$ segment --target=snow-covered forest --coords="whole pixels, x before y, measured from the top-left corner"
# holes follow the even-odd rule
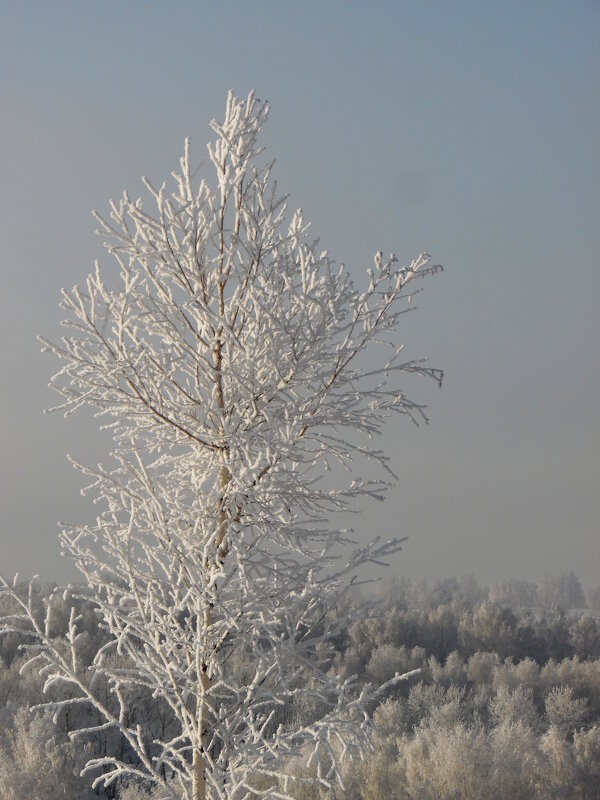
[[[345,770],[343,790],[323,791],[307,785],[296,790],[299,800],[338,799],[501,800],[600,797],[600,586],[585,595],[575,574],[568,572],[536,583],[507,579],[484,589],[472,578],[437,580],[393,579],[376,585],[376,592],[357,594],[328,616],[327,630],[314,629],[315,641],[330,638],[335,652],[326,656],[325,668],[343,676],[357,675],[361,683],[382,684],[397,672],[421,669],[419,674],[389,690],[373,707],[372,750]],[[27,643],[14,634],[1,639],[0,684],[0,800],[89,800],[95,797],[141,800],[152,795],[145,784],[123,783],[93,792],[78,772],[89,758],[120,750],[119,757],[135,759],[112,730],[102,730],[71,743],[69,732],[95,723],[87,708],[64,707],[54,726],[50,712],[31,711],[36,704],[49,702],[35,668],[20,671],[26,657],[19,646]],[[32,599],[41,619],[46,604],[50,606],[51,636],[65,636],[73,606],[81,619],[77,650],[83,664],[89,663],[103,642],[94,607],[48,585],[41,585]],[[127,699],[130,718],[163,739],[173,722],[168,709],[141,691]],[[281,708],[281,721],[292,728],[317,719],[324,712],[317,705],[303,702]],[[346,619],[349,612],[354,623],[338,630],[335,619]],[[8,597],[3,597],[1,613],[11,612]],[[291,758],[286,768],[293,773],[301,768]]]

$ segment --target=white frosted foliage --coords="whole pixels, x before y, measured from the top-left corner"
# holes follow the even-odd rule
[[[399,548],[399,540],[354,545],[350,532],[335,527],[335,515],[363,496],[382,497],[393,476],[386,455],[371,442],[393,412],[424,420],[422,408],[407,397],[400,382],[414,372],[441,380],[424,362],[404,361],[396,332],[417,278],[435,271],[424,254],[405,268],[378,252],[362,289],[314,241],[300,211],[290,215],[257,143],[269,109],[252,94],[242,101],[229,94],[224,122],[211,122],[217,139],[207,147],[214,180],[195,174],[188,141],[172,186],[144,181],[151,207],[125,193],[106,217],[95,214],[119,275],[96,268],[84,286],[62,291],[67,333],[59,343],[43,342],[63,364],[52,382],[65,413],[92,406],[115,439],[110,465],[94,468],[77,463],[100,510],[94,526],[65,527],[61,534],[63,549],[81,571],[109,638],[88,670],[77,661],[77,617],[72,616],[67,643],[52,638],[22,599],[22,615],[3,620],[5,630],[30,630],[30,652],[51,685],[63,683],[94,708],[100,725],[120,731],[136,761],[109,756],[90,761],[86,767],[99,783],[146,776],[159,787],[158,798],[293,798],[295,779],[285,771],[286,760],[307,756],[311,773],[325,788],[339,780],[341,764],[368,744],[368,708],[376,692],[326,671],[328,616],[363,564],[382,562]],[[149,742],[142,727],[128,723],[127,701],[139,689],[166,705],[177,724],[177,735]],[[324,710],[317,720],[294,727],[285,724],[285,708],[303,700]],[[333,476],[350,476],[334,488],[320,480],[325,470],[337,464]],[[373,479],[356,478],[348,471],[358,459]],[[95,687],[108,684],[114,703],[106,704]]]

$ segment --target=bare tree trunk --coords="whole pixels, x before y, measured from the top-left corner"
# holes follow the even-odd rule
[[[193,758],[193,800],[206,800],[206,748],[208,731],[207,729],[207,707],[204,699],[210,687],[210,680],[208,674],[208,661],[205,656],[201,665],[201,690],[199,698],[199,714],[198,719],[199,747],[194,749]],[[218,532],[216,542],[214,561],[207,565],[206,573],[209,580],[213,578],[212,573],[221,568],[228,549],[225,539],[227,527],[227,516],[224,506],[224,489],[232,478],[227,465],[222,464],[219,475],[219,487],[221,491]],[[218,290],[219,302],[219,315],[222,321],[225,314],[224,294],[225,284],[227,279],[223,280],[225,245],[225,208],[228,199],[223,188],[221,194],[221,204],[219,216],[219,247],[220,255],[218,268],[219,280]],[[222,369],[222,327],[216,333],[216,340],[214,352],[214,365],[216,377],[217,401],[222,414],[225,410]],[[205,615],[205,628],[207,633],[212,625],[212,603],[208,603]],[[239,229],[239,208],[236,217],[236,234]]]
[[[193,786],[192,788],[193,800],[206,800],[206,762],[205,751],[207,736],[207,721],[206,706],[203,696],[200,701],[200,713],[198,721],[200,737],[200,743],[199,747],[194,749],[193,758]],[[204,695],[210,687],[210,683],[207,671],[207,664],[203,661],[201,674],[202,694]]]
[[[205,760],[203,755],[199,749],[195,749],[193,756],[193,786],[192,790],[193,794],[193,800],[205,800],[206,796],[205,764]]]
[[[210,680],[208,674],[208,662],[206,658],[202,661],[200,678],[201,688],[198,699],[199,705],[198,728],[200,745],[194,749],[192,771],[193,784],[192,791],[193,800],[206,800],[206,759],[205,754],[208,734],[207,725],[207,711],[204,699],[210,687]],[[220,568],[228,550],[227,545],[224,541],[227,527],[227,518],[222,496],[214,563],[208,565],[207,576],[210,571]],[[222,493],[232,477],[228,468],[223,464],[219,476],[219,485]],[[207,608],[205,615],[205,626],[207,632],[212,625],[212,602]]]

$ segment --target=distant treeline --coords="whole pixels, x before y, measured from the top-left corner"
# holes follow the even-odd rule
[[[536,583],[505,579],[485,590],[472,578],[437,580],[394,579],[378,585],[376,594],[349,597],[347,607],[328,609],[320,626],[333,647],[316,649],[328,668],[359,681],[380,684],[396,673],[419,668],[421,673],[400,684],[374,709],[373,752],[348,764],[344,790],[323,790],[305,785],[298,788],[298,800],[546,800],[557,798],[600,799],[600,587],[585,595],[575,574],[568,572]],[[118,786],[93,794],[78,773],[90,755],[103,755],[118,749],[127,758],[124,742],[107,730],[72,743],[68,736],[91,712],[83,705],[60,711],[55,726],[47,713],[30,712],[31,706],[61,697],[57,686],[43,694],[44,680],[33,667],[20,671],[27,657],[16,635],[7,635],[0,642],[0,800],[88,800],[97,796],[139,800],[152,796],[146,786]],[[52,635],[64,635],[73,605],[80,616],[79,654],[83,673],[104,639],[92,604],[49,586],[42,587],[36,596],[41,618],[44,603],[50,603]],[[154,732],[166,733],[171,723],[168,709],[142,695],[130,698],[132,721],[139,721],[151,742]],[[315,705],[283,708],[276,723],[291,726],[319,717],[321,710]],[[349,627],[338,624],[350,611],[354,621]],[[296,773],[302,770],[299,761],[287,766]]]

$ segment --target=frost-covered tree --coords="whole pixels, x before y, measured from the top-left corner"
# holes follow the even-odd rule
[[[507,606],[512,609],[523,608],[533,608],[536,604],[538,590],[536,584],[525,580],[508,578],[500,580],[493,583],[490,588],[489,597],[490,601],[495,604]]]
[[[572,687],[567,686],[553,688],[547,697],[545,705],[546,709],[546,716],[550,725],[556,728],[562,735],[566,736],[574,731],[585,719],[587,712],[588,702],[586,698],[575,698]]]
[[[580,608],[586,606],[586,599],[580,582],[575,573],[571,570],[565,570],[558,575],[554,576],[545,576],[539,586],[539,591],[540,601],[544,608],[548,608],[554,606],[558,606],[563,609]]]
[[[518,723],[527,726],[533,730],[537,730],[540,724],[540,720],[534,702],[532,689],[518,687],[511,691],[506,686],[502,685],[490,704],[490,716],[497,725],[512,725]]]
[[[91,800],[92,796],[79,774],[86,760],[86,752],[71,742],[62,740],[48,715],[31,716],[25,708],[20,708],[11,719],[4,709],[0,717],[0,800],[31,800],[36,797],[48,800]]]
[[[91,706],[98,722],[79,731],[118,730],[125,741],[122,753],[89,760],[86,770],[97,770],[96,785],[139,779],[160,786],[160,798],[291,798],[295,779],[284,767],[284,761],[307,756],[306,780],[332,786],[349,754],[360,753],[368,740],[368,710],[374,693],[321,668],[330,661],[328,615],[364,564],[381,562],[400,547],[397,540],[358,546],[330,517],[363,497],[381,498],[394,477],[386,455],[371,442],[393,413],[424,420],[423,408],[408,398],[399,380],[414,375],[442,378],[422,361],[405,360],[395,339],[417,279],[437,270],[423,254],[405,268],[378,252],[362,289],[312,238],[300,210],[289,217],[258,142],[269,108],[252,95],[242,101],[229,94],[224,121],[211,123],[217,139],[207,149],[216,180],[198,179],[187,142],[172,189],[143,180],[154,210],[125,193],[106,217],[95,214],[119,274],[105,276],[98,264],[83,286],[62,293],[68,333],[59,343],[43,342],[63,363],[52,384],[62,397],[64,413],[91,406],[115,439],[110,465],[93,468],[77,463],[101,509],[95,524],[62,528],[61,545],[82,573],[108,639],[85,670],[78,655],[79,621],[74,611],[65,641],[31,613],[30,601],[14,594],[22,612],[4,620],[5,631],[30,632],[29,654],[46,676],[46,686],[67,685],[76,702]],[[166,705],[178,729],[157,739],[131,704],[132,699]],[[320,711],[298,725],[288,724],[286,713],[293,704]],[[361,463],[375,478],[353,477],[349,468]],[[335,480],[323,482],[323,473],[332,467]]]

